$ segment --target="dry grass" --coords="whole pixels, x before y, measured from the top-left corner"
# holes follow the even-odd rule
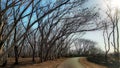
[[[36,62],[34,63],[33,64],[31,60],[33,59],[31,58],[19,58],[19,65],[14,65],[14,58],[8,58],[8,64],[4,67],[1,68],[55,68],[66,59],[65,58],[57,59],[52,61],[48,61],[41,63],[40,64],[38,60],[40,59],[36,58]]]

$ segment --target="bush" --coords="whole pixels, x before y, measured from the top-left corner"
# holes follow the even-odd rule
[[[106,58],[109,59],[107,61],[109,62],[106,62],[105,56],[101,54],[96,54],[98,55],[89,56],[87,59],[88,61],[102,65],[107,66],[109,68],[120,68],[119,65],[120,67],[120,63],[117,62],[112,60],[112,58],[110,57]]]
[[[99,64],[104,64],[105,62],[105,57],[102,55],[98,54],[96,55],[90,56],[86,59],[89,61]]]

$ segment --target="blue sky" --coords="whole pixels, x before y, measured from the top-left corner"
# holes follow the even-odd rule
[[[102,34],[103,31],[94,31],[90,32],[86,32],[86,34],[82,37],[81,38],[89,39],[94,41],[98,42],[98,45],[97,46],[104,50],[104,42]],[[95,7],[100,7],[104,9],[104,7],[103,0],[88,0],[88,2],[87,2],[82,6],[85,7],[83,6],[91,8],[92,7],[97,6]],[[37,15],[33,15],[32,21],[34,21],[36,17],[35,16]],[[27,12],[28,14],[31,9],[30,7],[25,13],[26,14]],[[36,24],[32,27],[35,28],[37,27],[37,24]],[[24,18],[24,21],[28,21],[28,19],[26,18]],[[46,3],[45,1],[46,1],[48,0],[43,1],[45,2]],[[52,1],[53,1],[54,0],[52,0]],[[43,4],[44,4],[45,3],[43,3]]]
[[[87,33],[80,38],[82,38],[89,39],[94,41],[98,43],[97,47],[100,47],[103,51],[104,49],[104,44],[103,35],[103,31],[101,29],[100,31],[96,31],[86,32]],[[99,7],[103,9],[101,10],[104,10],[106,5],[105,4],[103,1],[105,0],[91,0],[93,1],[89,0],[87,1],[89,2],[87,2],[82,6],[85,7],[90,7],[88,8],[95,7]],[[36,24],[32,27],[36,27],[38,25]],[[34,21],[34,18],[33,19]],[[112,49],[111,50],[112,52]]]

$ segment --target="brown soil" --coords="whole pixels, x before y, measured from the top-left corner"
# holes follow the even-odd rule
[[[80,63],[86,68],[107,68],[107,67],[100,65],[90,62],[84,57],[83,57],[81,58],[80,59]]]
[[[36,58],[36,62],[35,63],[32,63],[31,59],[32,60],[32,58],[21,58],[19,59],[19,64],[18,65],[14,65],[14,58],[9,58],[8,61],[7,65],[5,67],[2,67],[2,68],[55,68],[66,59],[64,58],[53,60],[53,61],[51,60],[51,61],[46,61],[47,62],[39,63],[39,61],[38,61],[40,59]],[[1,67],[0,68],[1,68]]]
[[[60,65],[64,60],[66,60],[66,58],[57,59],[52,61],[46,61],[47,62],[39,63],[39,59],[38,58],[36,58],[36,62],[35,63],[32,63],[31,59],[32,60],[32,58],[19,58],[19,65],[14,65],[14,58],[8,58],[8,62],[7,65],[5,67],[2,67],[2,68],[57,68],[58,65]],[[100,65],[88,61],[87,60],[85,57],[82,57],[80,58],[80,62],[85,68],[107,68],[107,67]],[[1,67],[0,68],[1,68]]]

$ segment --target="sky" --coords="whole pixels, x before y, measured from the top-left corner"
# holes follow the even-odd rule
[[[100,31],[85,32],[87,33],[81,37],[83,38],[88,39],[89,39],[94,41],[98,43],[96,46],[102,49],[103,50],[104,50],[104,46],[106,45],[104,45],[103,32],[101,29]],[[91,1],[89,0],[88,4],[87,5],[88,7],[96,5],[100,7],[104,10],[106,5],[105,4],[104,0],[97,0]],[[112,7],[118,7],[120,10],[120,4],[117,3],[120,3],[120,0],[111,0],[111,3]],[[112,49],[109,51],[112,52],[114,50]],[[119,24],[120,26],[120,23]],[[119,29],[120,31],[120,28]]]
[[[80,38],[84,38],[87,39],[92,40],[98,43],[97,47],[99,47],[104,50],[104,42],[102,34],[103,31],[94,31],[90,32],[85,32],[87,33]],[[83,6],[89,7],[90,8],[96,6],[94,7],[99,7],[103,9],[101,10],[104,10],[106,5],[105,4],[104,0],[88,0],[88,2],[86,2]],[[111,0],[111,3],[112,7],[117,7],[115,6],[119,7],[120,10],[120,3],[119,5],[120,1],[120,0]],[[33,26],[34,27],[38,26],[37,25],[37,24]],[[53,1],[55,0],[51,0]],[[35,19],[34,17],[33,19]],[[27,13],[27,12],[26,11],[26,13]],[[26,19],[26,18],[25,17],[25,19]]]

